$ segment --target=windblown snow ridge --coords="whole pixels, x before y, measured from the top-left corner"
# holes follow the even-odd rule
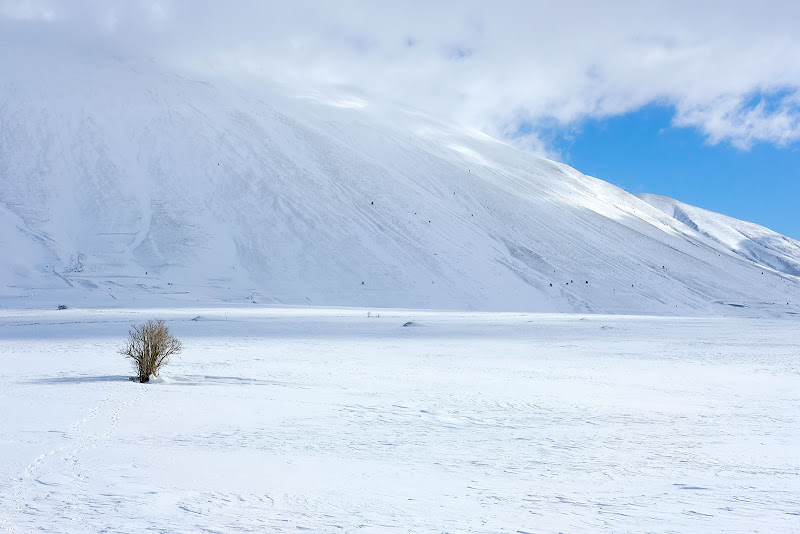
[[[671,198],[649,194],[638,194],[636,196],[714,241],[732,253],[738,254],[751,261],[769,268],[795,276],[800,276],[800,242],[756,224],[743,221],[680,202]]]

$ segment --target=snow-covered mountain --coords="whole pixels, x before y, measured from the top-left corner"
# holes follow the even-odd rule
[[[45,299],[79,305],[82,299],[158,299],[327,305],[500,310],[656,313],[782,313],[800,311],[799,244],[765,229],[654,197],[639,198],[564,165],[540,158],[466,128],[447,125],[420,112],[337,91],[294,90],[184,77],[135,62],[64,55],[20,54],[0,54],[0,279],[0,296],[17,303]]]
[[[649,194],[638,194],[636,196],[690,227],[724,247],[728,251],[738,254],[751,261],[794,276],[800,276],[800,242],[753,223],[743,221],[683,203],[667,197]]]

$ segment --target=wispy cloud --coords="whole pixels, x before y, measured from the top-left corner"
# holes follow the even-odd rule
[[[679,103],[673,123],[678,126],[696,127],[704,133],[710,143],[715,144],[726,141],[739,148],[747,151],[755,142],[770,142],[782,147],[800,140],[800,92],[795,88],[786,94],[770,95],[760,95],[756,98],[748,98],[742,95],[723,95],[708,102],[690,103]]]
[[[744,149],[759,141],[783,145],[800,140],[800,33],[796,29],[800,5],[792,1],[684,1],[550,2],[465,0],[433,2],[414,0],[393,3],[349,0],[334,2],[295,0],[291,2],[183,0],[0,0],[1,31],[7,37],[40,32],[51,40],[76,40],[119,53],[150,56],[180,69],[235,75],[261,75],[288,83],[341,84],[424,108],[507,138],[516,133],[518,141],[537,151],[547,150],[534,127],[519,138],[520,123],[574,124],[589,118],[601,118],[630,112],[653,102],[675,106],[674,125],[698,128],[711,143],[727,142]]]

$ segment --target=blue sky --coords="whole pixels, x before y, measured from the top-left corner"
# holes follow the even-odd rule
[[[711,144],[695,127],[676,127],[671,124],[674,112],[670,107],[652,105],[635,112],[611,118],[590,120],[576,127],[550,130],[552,147],[560,152],[562,160],[584,173],[606,180],[633,193],[644,192],[669,196],[687,203],[760,224],[796,239],[800,239],[800,147],[796,143],[781,147],[765,142],[757,143],[747,149],[737,148],[728,143]]]

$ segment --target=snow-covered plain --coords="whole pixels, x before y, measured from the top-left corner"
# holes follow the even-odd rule
[[[5,532],[389,532],[797,532],[800,522],[800,326],[790,320],[433,312],[388,309],[244,308],[0,311],[0,529]],[[128,381],[128,364],[116,353],[131,322],[162,316],[186,347],[157,381],[144,385]]]

